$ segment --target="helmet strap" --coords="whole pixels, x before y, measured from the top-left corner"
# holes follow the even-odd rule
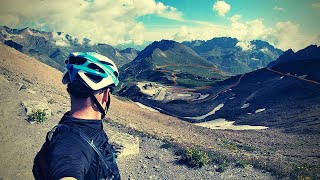
[[[106,114],[106,109],[107,111],[108,110],[110,103],[111,102],[107,102],[107,106],[105,111],[105,109],[103,109],[103,108],[96,98],[92,93],[90,96],[91,99],[97,107],[101,114],[101,119],[102,119],[104,118]],[[107,100],[110,101],[110,100],[111,99]]]

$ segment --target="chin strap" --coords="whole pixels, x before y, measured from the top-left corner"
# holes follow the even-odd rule
[[[103,109],[103,108],[96,98],[92,93],[90,96],[91,100],[92,100],[99,110],[101,114],[101,118],[102,120],[105,116],[107,111],[108,111],[110,104],[110,93],[107,95],[109,96],[108,101],[106,105],[106,109]]]

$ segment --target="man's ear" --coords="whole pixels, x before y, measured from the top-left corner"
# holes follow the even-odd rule
[[[109,89],[107,89],[104,93],[102,101],[102,103],[108,102],[109,98]]]

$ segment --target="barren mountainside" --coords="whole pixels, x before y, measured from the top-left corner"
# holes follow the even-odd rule
[[[120,70],[122,72],[121,79],[127,81],[150,81],[157,82],[169,85],[191,86],[200,86],[212,84],[217,80],[225,79],[225,74],[214,66],[211,62],[204,59],[191,49],[183,44],[173,41],[163,40],[154,42],[141,51],[135,59],[129,63],[123,66]]]
[[[129,100],[114,96],[112,100],[105,126],[134,135],[141,138],[139,154],[118,160],[123,179],[131,178],[144,179],[152,178],[179,179],[237,179],[241,178],[248,179],[274,179],[278,177],[287,178],[295,178],[300,175],[318,178],[319,164],[318,156],[319,148],[318,144],[319,134],[305,134],[287,133],[275,128],[271,128],[263,130],[248,130],[244,131],[224,130],[213,130],[208,128],[197,126],[174,117],[144,109]],[[61,72],[21,53],[3,44],[0,44],[0,60],[1,64],[0,81],[1,119],[0,134],[2,141],[0,158],[2,162],[0,166],[0,179],[33,179],[31,169],[33,158],[43,143],[46,133],[58,122],[61,117],[69,108],[69,99],[64,87],[61,83]],[[47,102],[52,111],[51,119],[39,124],[31,124],[27,122],[25,109],[21,106],[21,102],[27,100],[34,100]],[[183,149],[194,148],[207,152],[210,158],[210,164],[200,169],[190,168],[181,163],[181,154],[174,154],[175,146]],[[226,171],[222,173],[215,171],[223,167]]]

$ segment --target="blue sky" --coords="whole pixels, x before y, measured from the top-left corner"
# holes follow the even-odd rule
[[[155,40],[170,39],[177,41],[206,40],[223,36],[234,37],[250,48],[250,41],[256,39],[264,40],[279,48],[285,50],[291,48],[297,50],[311,44],[320,44],[320,23],[316,20],[320,19],[320,0],[218,0],[116,0],[76,0],[72,1],[58,0],[46,0],[42,1],[36,0],[2,0],[0,8],[0,24],[15,28],[22,28],[28,26],[32,28],[55,32],[61,31],[78,38],[89,38],[94,43],[100,42],[122,47],[144,45]]]
[[[290,21],[301,26],[302,30],[309,33],[319,33],[320,23],[316,20],[320,18],[320,7],[316,8],[311,6],[317,2],[319,7],[320,1],[310,0],[259,0],[261,1],[253,0],[225,0],[231,7],[231,8],[224,18],[220,16],[212,10],[212,6],[217,1],[207,0],[162,0],[161,2],[165,4],[176,8],[183,13],[183,17],[187,20],[194,20],[205,21],[224,25],[228,25],[229,23],[226,18],[237,14],[241,15],[243,20],[245,21],[262,18],[267,26],[273,26],[280,21]],[[140,17],[139,20],[140,21],[151,27],[158,25],[174,25],[178,26],[184,24],[173,21],[167,19],[154,17],[150,18]],[[277,10],[274,8],[278,6]]]

